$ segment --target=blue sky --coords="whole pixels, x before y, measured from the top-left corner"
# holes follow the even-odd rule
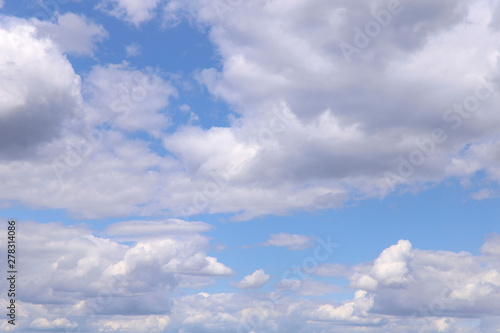
[[[39,332],[179,332],[496,332],[500,326],[500,237],[498,233],[500,163],[499,66],[500,2],[483,0],[435,1],[223,0],[192,0],[0,1],[0,215],[4,232],[9,218],[18,221],[19,314],[15,327],[3,319],[0,331]],[[8,302],[3,282],[1,304]]]

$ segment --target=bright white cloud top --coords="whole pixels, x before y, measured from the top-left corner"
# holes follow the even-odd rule
[[[257,270],[251,274],[246,276],[239,282],[235,284],[236,287],[242,289],[256,289],[260,288],[266,284],[270,277],[269,275],[264,272],[264,270],[260,269],[258,270]]]
[[[3,226],[10,217],[19,223],[19,325],[14,328],[5,320],[0,321],[0,331],[129,332],[496,332],[500,327],[500,242],[498,226],[500,121],[500,2],[487,0],[265,0],[115,0],[38,2],[32,6],[0,0],[0,206]],[[0,305],[8,304],[4,293]]]

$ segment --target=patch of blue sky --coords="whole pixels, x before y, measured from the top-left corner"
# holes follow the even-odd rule
[[[4,203],[3,206],[5,208],[0,209],[0,216],[8,218],[12,218],[19,221],[28,220],[32,220],[41,223],[55,222],[59,222],[63,223],[67,225],[73,225],[75,222],[75,220],[67,216],[65,209],[38,209],[26,207],[27,206],[9,202],[11,203]]]
[[[293,251],[282,248],[257,246],[243,249],[242,245],[255,245],[265,242],[270,234],[283,233],[310,235],[317,238],[330,236],[332,240],[340,245],[327,261],[348,265],[374,260],[386,248],[397,243],[401,239],[408,239],[415,248],[426,250],[466,251],[477,255],[486,235],[498,229],[499,199],[481,200],[482,201],[467,199],[468,192],[455,183],[441,185],[419,193],[409,193],[398,195],[391,195],[381,200],[365,200],[353,206],[321,213],[298,213],[288,216],[267,216],[253,221],[239,222],[221,222],[222,215],[202,215],[191,218],[212,224],[217,227],[207,233],[215,243],[223,243],[232,250],[216,254],[219,259],[239,271],[244,270],[247,274],[251,267],[257,269],[275,267],[282,269],[301,263],[305,253],[312,250]],[[280,258],[278,263],[275,258]]]
[[[350,265],[373,260],[386,248],[396,243],[401,239],[409,239],[414,248],[425,250],[467,251],[477,256],[485,236],[493,231],[498,231],[499,199],[474,200],[466,198],[469,193],[454,182],[437,186],[424,192],[389,196],[382,200],[366,200],[358,203],[353,207],[347,207],[322,213],[298,213],[288,216],[267,216],[250,221],[238,222],[226,222],[231,214],[211,214],[194,216],[186,220],[207,222],[216,227],[205,234],[210,237],[212,245],[224,244],[229,249],[222,251],[213,251],[220,261],[237,271],[242,277],[258,269],[284,271],[295,265],[301,265],[302,261],[313,252],[314,247],[303,250],[290,250],[280,247],[263,247],[258,245],[265,242],[270,234],[284,233],[308,235],[318,238],[331,237],[332,241],[340,245],[326,262]],[[125,220],[119,217],[90,220],[73,218],[64,209],[37,209],[15,204],[0,210],[1,216],[41,222],[60,222],[67,225],[82,223],[88,224],[96,232],[102,231],[110,224]],[[127,216],[126,220],[145,219],[138,216]]]
[[[203,69],[210,68],[221,69],[221,61],[213,45],[208,38],[207,31],[191,25],[185,20],[173,27],[162,28],[161,15],[150,21],[144,23],[138,28],[131,24],[117,19],[102,12],[94,10],[95,2],[79,2],[54,1],[50,2],[32,2],[28,4],[20,2],[7,2],[4,11],[17,16],[29,18],[34,16],[46,20],[55,20],[57,13],[62,14],[69,12],[82,13],[92,20],[102,25],[108,33],[108,37],[103,40],[96,51],[95,57],[67,55],[76,73],[84,77],[94,65],[117,64],[127,61],[131,67],[140,70],[151,68],[156,69],[162,78],[173,83],[179,94],[178,98],[171,97],[169,106],[166,111],[173,121],[173,125],[165,133],[172,133],[180,126],[188,124],[191,118],[191,113],[181,110],[187,106],[198,117],[192,124],[207,129],[214,126],[221,127],[229,126],[228,117],[231,111],[228,105],[210,95],[206,89],[195,80],[195,74]],[[134,56],[127,56],[126,47],[135,44],[138,48],[138,54]]]

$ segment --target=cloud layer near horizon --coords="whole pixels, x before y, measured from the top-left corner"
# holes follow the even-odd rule
[[[18,287],[22,292],[17,300],[23,314],[18,329],[28,332],[44,329],[60,330],[75,328],[96,331],[111,329],[121,332],[176,332],[181,329],[197,332],[234,332],[238,327],[244,331],[275,332],[298,332],[323,331],[330,327],[341,327],[346,332],[355,332],[361,327],[368,332],[383,332],[396,329],[411,332],[491,332],[497,323],[490,319],[500,315],[497,304],[500,300],[500,236],[493,234],[486,239],[478,257],[466,252],[435,251],[414,249],[408,240],[402,240],[386,249],[373,261],[340,268],[333,263],[323,263],[310,271],[307,279],[285,279],[286,273],[271,292],[222,293],[208,294],[202,290],[219,278],[230,279],[235,272],[214,257],[208,256],[209,239],[200,234],[213,228],[207,223],[176,220],[154,221],[126,221],[113,224],[103,231],[97,232],[82,226],[65,226],[58,223],[40,223],[29,221],[18,221],[18,243],[20,261]],[[262,287],[271,277],[261,269],[232,284],[238,288],[253,289]],[[353,298],[341,302],[309,296],[340,292],[354,293]],[[327,276],[344,276],[351,284],[344,288],[320,281]],[[180,290],[193,289],[201,292],[183,296]],[[462,326],[465,321],[478,320],[479,326]],[[12,327],[4,321],[1,330],[7,331]],[[0,303],[4,307],[6,299],[4,294]],[[2,238],[0,246],[6,246]]]

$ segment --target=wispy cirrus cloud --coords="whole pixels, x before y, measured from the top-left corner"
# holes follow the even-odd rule
[[[283,233],[276,234],[271,234],[268,240],[258,245],[261,246],[268,246],[285,247],[290,250],[303,250],[312,247],[314,244],[314,237],[303,235]]]

